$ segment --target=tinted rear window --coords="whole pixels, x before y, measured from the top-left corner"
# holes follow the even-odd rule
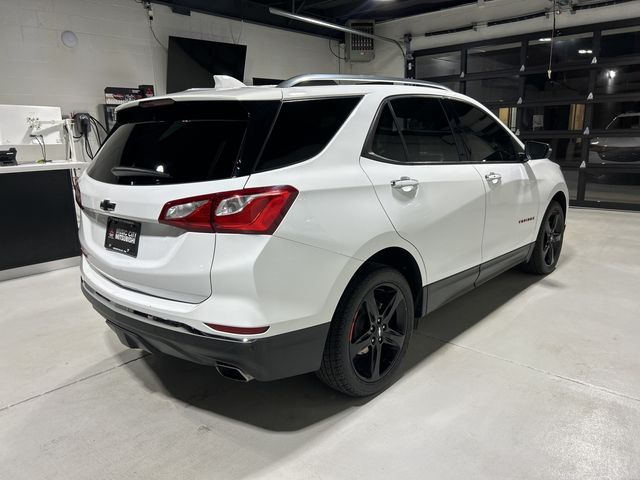
[[[106,183],[132,185],[145,185],[187,183],[207,181],[231,177],[237,160],[246,126],[245,121],[174,120],[168,121],[135,123],[122,125],[116,129],[99,152],[88,174],[93,178]],[[133,170],[127,172],[126,168],[141,169],[140,176]],[[159,176],[153,176],[153,172],[158,172]]]
[[[311,158],[320,153],[334,136],[358,103],[361,97],[348,97],[326,99],[291,101],[283,103],[268,141],[256,167],[256,171],[270,170],[294,164]]]
[[[131,107],[118,112],[118,126],[101,149],[87,173],[96,180],[113,184],[146,185],[188,183],[215,180],[250,174],[270,130],[281,104],[280,100],[256,101],[184,101],[159,104],[150,102],[143,106]],[[153,175],[154,171],[167,175]]]

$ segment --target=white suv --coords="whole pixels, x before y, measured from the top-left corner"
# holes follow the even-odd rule
[[[474,100],[438,85],[412,80],[357,76],[307,75],[288,80],[277,86],[201,89],[129,103],[118,108],[118,125],[78,183],[77,198],[81,206],[82,290],[125,345],[217,367],[221,375],[240,380],[271,380],[315,371],[329,385],[350,395],[369,395],[386,387],[397,375],[417,320],[456,296],[521,263],[531,272],[545,274],[555,269],[562,243],[569,194],[559,167],[547,159],[548,146],[531,142],[524,146],[491,112]],[[317,85],[317,80],[340,82],[334,85]]]

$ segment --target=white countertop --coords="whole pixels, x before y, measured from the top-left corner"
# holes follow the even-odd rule
[[[75,161],[73,162],[62,160],[57,161],[53,159],[53,161],[41,164],[33,163],[26,163],[9,166],[0,166],[0,174],[15,173],[19,173],[41,171],[72,169],[83,169],[90,164],[86,162]]]

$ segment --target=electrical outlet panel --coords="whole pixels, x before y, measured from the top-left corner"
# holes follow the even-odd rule
[[[82,112],[78,112],[73,115],[74,126],[77,135],[87,136],[91,130],[91,118],[89,114]]]

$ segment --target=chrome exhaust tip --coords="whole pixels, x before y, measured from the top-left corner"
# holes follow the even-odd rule
[[[242,370],[235,366],[222,363],[216,363],[216,369],[219,374],[226,378],[236,381],[243,382],[248,382],[254,379],[252,376],[242,371]]]

